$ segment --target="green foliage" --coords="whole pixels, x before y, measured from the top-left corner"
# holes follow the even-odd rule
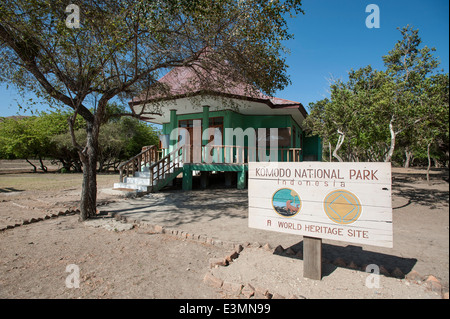
[[[28,159],[41,157],[58,160],[63,166],[65,172],[74,171],[81,171],[81,164],[77,150],[72,143],[67,121],[69,113],[51,112],[53,113],[42,113],[38,116],[15,119],[5,119],[0,122],[0,158],[10,159],[23,158]],[[119,162],[138,154],[143,146],[158,144],[158,132],[152,127],[136,119],[122,118],[105,123],[99,137],[99,162],[98,169],[103,170],[111,166],[115,169]],[[75,138],[84,144],[86,137],[85,122],[79,117],[74,126]]]
[[[79,115],[86,121],[86,142],[84,146],[72,139],[83,163],[84,178],[80,214],[82,220],[96,214],[96,169],[99,153],[99,135],[102,125],[108,122],[107,104],[115,98],[127,98],[136,96],[156,82],[164,71],[176,67],[199,67],[208,74],[215,72],[222,83],[205,83],[216,87],[229,85],[229,79],[238,79],[269,95],[287,86],[289,82],[286,63],[282,53],[286,52],[282,42],[292,38],[287,29],[287,17],[301,12],[301,0],[268,1],[254,0],[160,0],[81,0],[76,2],[80,9],[80,28],[68,28],[65,24],[67,16],[65,9],[69,3],[64,0],[1,0],[0,8],[0,81],[16,86],[24,94],[31,92],[51,105],[59,109],[63,106],[73,109],[72,121]],[[138,114],[134,110],[127,115],[139,117],[159,111],[143,108]],[[167,94],[167,88],[156,85],[154,93]]]
[[[448,74],[436,73],[438,63],[431,53],[435,50],[425,46],[420,48],[421,41],[417,31],[408,26],[400,30],[402,37],[383,59],[387,69],[383,71],[374,70],[369,66],[348,72],[348,81],[335,81],[330,88],[331,94],[330,98],[310,104],[311,111],[306,123],[312,133],[321,136],[326,144],[334,146],[333,156],[339,160],[354,161],[397,161],[400,165],[407,158],[402,154],[410,154],[417,159],[423,159],[424,153],[427,157],[427,148],[432,150],[434,158],[438,158],[448,165],[449,118],[448,89]]]

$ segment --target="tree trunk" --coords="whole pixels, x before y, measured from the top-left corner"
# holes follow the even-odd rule
[[[329,162],[332,162],[332,149],[331,142],[327,143],[329,144]]]
[[[413,153],[414,152],[410,151],[408,147],[406,148],[405,149],[405,155],[406,159],[405,161],[404,168],[409,168],[410,166]]]
[[[33,166],[33,171],[35,174],[37,170],[36,166],[27,159],[25,159],[29,164]]]
[[[394,152],[396,141],[396,133],[393,126],[394,118],[392,118],[389,124],[389,128],[391,137],[391,141],[389,150],[387,155],[385,159],[385,162],[390,162],[392,158]]]
[[[40,163],[41,169],[45,174],[48,170],[46,166],[45,166],[42,159],[40,155],[39,156],[39,161]]]
[[[430,151],[431,143],[428,143],[427,146],[427,156],[428,160],[427,175],[427,182],[429,186],[430,184],[430,176],[431,160]]]
[[[83,221],[96,215],[96,203],[97,191],[96,174],[98,151],[98,127],[92,123],[87,123],[87,136],[86,147],[82,155],[80,152],[80,158],[82,162],[83,172],[83,177],[81,198],[80,211],[80,221]]]
[[[345,134],[342,131],[338,130],[339,137],[337,142],[336,147],[333,152],[333,156],[340,162],[343,162],[342,158],[339,155],[338,157],[337,151],[339,150],[343,143],[345,138]]]

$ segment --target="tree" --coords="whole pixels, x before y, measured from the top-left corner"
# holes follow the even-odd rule
[[[366,159],[379,160],[383,146],[378,144],[384,144],[383,130],[379,120],[378,106],[380,97],[379,91],[385,79],[382,73],[368,66],[357,70],[350,70],[348,82],[338,80],[331,84],[331,94],[330,99],[326,99],[310,104],[310,115],[305,121],[312,134],[324,137],[329,144],[331,154],[331,144],[337,143],[331,155],[341,162],[345,160],[350,161]],[[342,148],[347,154],[339,156],[338,151]]]
[[[306,122],[312,133],[317,134],[330,144],[337,143],[332,155],[339,160],[358,161],[365,160],[390,162],[398,145],[404,148],[406,156],[405,165],[409,165],[414,150],[420,149],[424,145],[428,145],[428,155],[432,145],[436,140],[445,141],[444,132],[448,131],[448,124],[440,119],[448,119],[448,108],[445,102],[448,98],[448,88],[444,84],[449,75],[435,74],[438,63],[431,53],[435,50],[425,46],[421,48],[421,40],[417,31],[408,26],[401,29],[402,38],[389,53],[383,57],[386,69],[382,71],[374,70],[369,66],[355,70],[351,70],[346,81],[337,80],[330,85],[330,98],[310,104],[311,112]],[[438,144],[447,145],[444,141]]]
[[[77,149],[83,168],[83,183],[80,207],[80,219],[84,220],[96,214],[96,166],[98,158],[100,126],[108,121],[107,103],[117,97],[131,97],[156,82],[159,76],[168,69],[179,66],[191,67],[195,65],[210,73],[214,71],[235,79],[240,79],[267,94],[283,88],[289,83],[285,61],[281,56],[284,49],[281,43],[293,37],[288,33],[286,16],[290,13],[301,13],[301,0],[271,1],[250,0],[246,1],[232,0],[167,0],[163,1],[145,0],[86,0],[77,2],[80,10],[80,28],[68,28],[65,23],[67,2],[60,0],[3,0],[0,6],[0,52],[1,80],[14,84],[25,92],[30,90],[56,107],[66,106],[74,110],[70,123],[73,144]],[[79,115],[86,121],[86,142],[82,147],[74,135],[73,123]],[[134,112],[114,116],[146,116],[142,112],[138,114]],[[154,86],[155,90],[166,91],[164,87]]]
[[[400,30],[402,37],[383,59],[384,63],[387,68],[387,75],[392,80],[387,82],[387,86],[384,89],[386,106],[383,111],[388,118],[389,122],[390,140],[390,148],[385,160],[390,161],[394,153],[397,136],[407,129],[424,120],[428,114],[423,111],[424,102],[423,95],[424,87],[427,77],[435,71],[439,64],[432,54],[435,49],[426,47],[419,48],[422,41],[418,34],[419,30],[415,30],[408,25]]]
[[[34,116],[16,119],[16,118],[4,119],[0,124],[0,142],[1,158],[24,158],[33,168],[36,173],[37,167],[28,159],[35,158],[39,159],[40,164],[40,168],[43,172],[47,172],[47,168],[43,162],[43,158],[48,156],[52,151],[52,145],[50,135],[60,132],[61,128],[55,120],[55,116]]]
[[[415,136],[419,144],[426,148],[427,159],[428,163],[427,170],[427,180],[430,184],[431,152],[431,147],[435,144],[448,145],[449,141],[449,78],[448,74],[439,74],[429,78],[423,86],[427,88],[424,93],[423,101],[425,105],[424,109],[427,114],[423,121],[420,122],[415,129],[417,134]]]
[[[44,148],[42,137],[34,130],[33,125],[34,118],[26,118],[19,120],[9,118],[11,119],[4,119],[0,124],[0,150],[1,158],[24,158],[33,168],[34,172],[36,172],[37,168],[29,159],[37,156]],[[41,168],[45,171],[45,167]]]

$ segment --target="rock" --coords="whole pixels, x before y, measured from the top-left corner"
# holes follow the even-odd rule
[[[388,270],[387,270],[382,264],[379,268],[380,275],[381,274],[385,276],[390,276],[390,274]]]
[[[255,248],[260,248],[261,246],[262,245],[258,242],[254,242],[251,246]]]
[[[396,278],[401,279],[405,278],[405,276],[403,272],[397,267],[392,271],[391,275]]]
[[[121,223],[118,222],[113,224],[112,225],[108,224],[102,227],[110,231],[117,231],[117,232],[129,230],[133,228],[133,224]]]
[[[284,252],[288,255],[292,255],[290,256],[295,255],[295,251],[290,247]]]
[[[228,262],[232,262],[235,259],[239,257],[239,254],[235,251],[234,251],[225,258]]]
[[[243,251],[244,247],[242,245],[238,244],[234,246],[236,247],[235,248],[236,252],[240,253],[241,252]]]
[[[220,288],[222,287],[223,283],[223,281],[219,278],[216,277],[209,273],[206,273],[206,274],[203,280],[205,283],[213,287]]]
[[[155,225],[154,227],[154,231],[158,233],[165,233],[165,229],[164,227],[159,225]]]
[[[224,258],[212,258],[210,259],[209,260],[210,268],[214,268],[216,266],[227,266],[228,264],[227,260]]]
[[[263,247],[264,250],[267,251],[272,252],[273,250],[271,246],[270,247],[269,243],[266,243]]]
[[[253,299],[266,299],[268,298],[264,295],[257,292],[255,292],[253,296]]]
[[[412,271],[408,273],[405,277],[408,281],[413,282],[418,282],[422,281],[422,277],[421,276],[417,271],[413,270]]]
[[[348,265],[347,267],[354,270],[358,269],[358,267],[352,260]]]
[[[236,296],[240,294],[243,287],[243,285],[236,283],[224,281],[222,285],[222,289],[223,289],[236,295]]]
[[[279,245],[275,248],[274,253],[275,254],[283,254],[284,252],[284,248],[280,245]]]
[[[255,296],[259,294],[259,295],[266,296],[268,294],[268,290],[264,288],[258,287],[256,287],[255,290]]]
[[[255,293],[255,290],[253,286],[250,285],[252,284],[247,284],[242,288],[241,293],[241,294],[247,298],[248,298],[252,297]]]
[[[271,299],[286,299],[285,297],[277,293],[275,293],[273,294]]]
[[[346,262],[340,257],[339,257],[335,259],[333,263],[335,266],[340,267],[346,267]]]
[[[425,283],[426,288],[432,291],[440,294],[441,292],[442,294],[442,287],[443,289],[441,282],[435,277],[431,275],[426,278]]]

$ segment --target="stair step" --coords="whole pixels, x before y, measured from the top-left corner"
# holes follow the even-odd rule
[[[149,179],[150,177],[150,172],[146,171],[148,172],[135,172],[134,177],[139,178],[145,178]],[[173,168],[169,170],[166,174],[170,174],[174,172]],[[156,176],[157,170],[155,167],[154,173]]]
[[[150,172],[135,172],[134,177],[143,178],[150,178]]]
[[[139,192],[148,192],[150,191],[152,187],[150,186],[141,185],[128,183],[114,183],[113,189],[126,189],[135,190]]]
[[[151,184],[150,178],[140,177],[125,177],[124,179],[124,183],[131,184],[135,184],[139,185],[150,186]]]

